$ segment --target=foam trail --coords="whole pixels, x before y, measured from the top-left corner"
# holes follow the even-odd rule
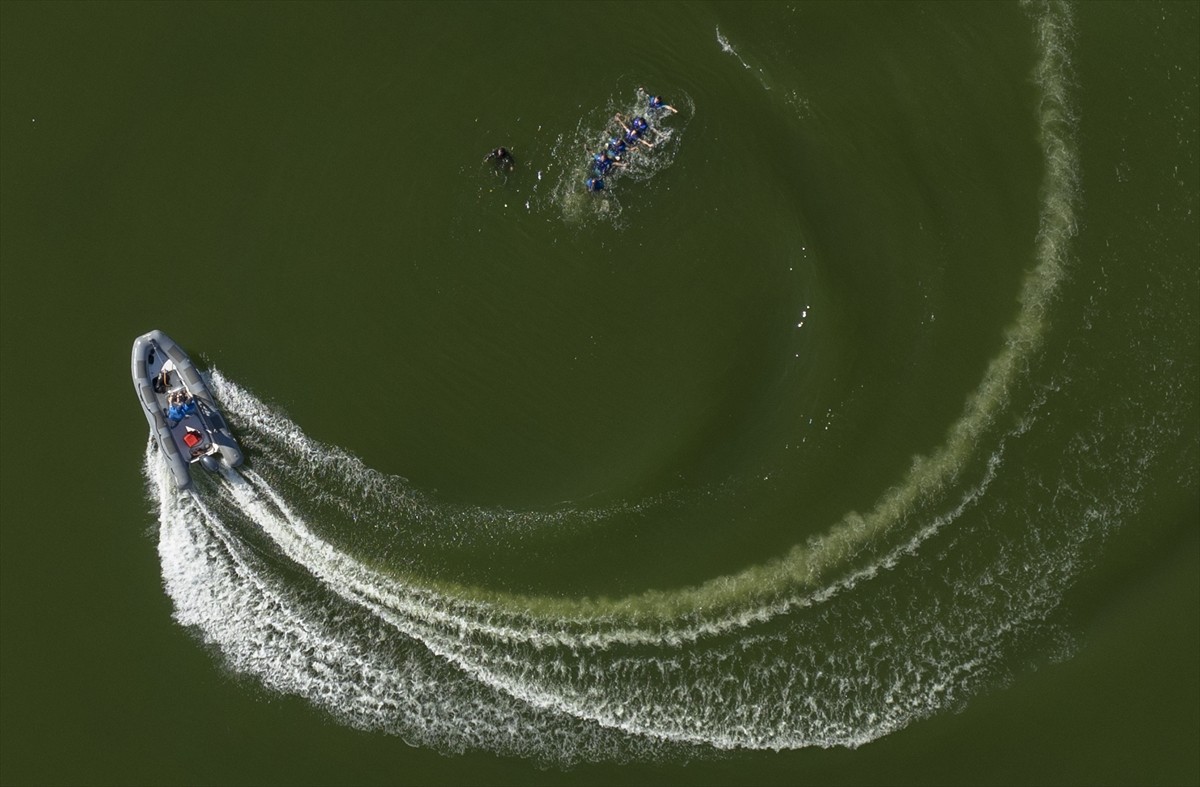
[[[729,42],[723,35],[718,26],[716,29],[716,37],[718,44],[723,52],[733,55],[743,66],[747,70],[755,70],[744,60],[740,54]],[[767,82],[763,70],[759,67],[756,74],[761,84],[766,91],[772,89]]]
[[[573,756],[642,756],[650,746],[700,744],[717,748],[858,745],[957,701],[996,676],[1005,645],[1036,627],[1055,602],[1054,584],[1074,571],[1073,551],[1046,544],[1008,546],[1020,554],[979,574],[961,572],[950,603],[938,600],[936,591],[899,600],[861,587],[841,604],[821,604],[810,617],[790,617],[783,626],[757,626],[737,636],[692,643],[611,643],[601,648],[543,640],[497,638],[472,615],[443,608],[440,619],[421,614],[420,607],[448,602],[411,587],[411,597],[393,598],[402,588],[375,576],[366,581],[355,561],[310,534],[276,494],[251,473],[246,483],[231,475],[220,499],[268,534],[347,605],[345,618],[327,611],[336,607],[327,596],[308,601],[271,574],[207,506],[174,501],[169,476],[159,468],[162,479],[164,575],[182,621],[200,627],[238,669],[261,675],[268,686],[304,696],[357,726],[385,729],[410,737],[429,732],[401,710],[416,701],[439,722],[433,744],[454,749],[471,744],[508,752],[513,742],[499,729],[456,730],[451,720],[464,716],[463,700],[439,686],[439,704],[430,708],[427,684],[409,680],[418,662],[421,675],[433,668],[411,651],[415,642],[460,671],[451,684],[486,688],[489,701],[517,714],[527,732],[544,733],[543,720],[576,727],[580,743]],[[829,646],[827,634],[865,626],[871,631],[866,654],[856,634],[847,645]],[[980,499],[976,494],[943,517],[952,522]],[[982,486],[992,483],[1003,459],[992,459]],[[897,559],[888,570],[921,571],[921,566]],[[880,661],[899,666],[884,681],[877,673]],[[928,627],[929,635],[914,642],[910,636],[913,627]],[[603,744],[605,728],[618,736]],[[740,683],[728,681],[731,674],[746,676]],[[204,593],[180,592],[203,585]],[[390,670],[398,653],[404,663]]]
[[[1018,317],[942,446],[915,461],[907,477],[865,514],[849,514],[825,533],[768,564],[677,591],[640,593],[621,599],[563,599],[509,594],[422,578],[418,563],[364,559],[336,540],[337,522],[380,527],[398,539],[469,538],[485,522],[498,522],[505,537],[550,523],[599,522],[612,511],[515,512],[440,505],[400,480],[375,472],[344,451],[312,441],[295,424],[216,371],[213,389],[252,452],[246,471],[199,483],[197,493],[178,493],[159,454],[148,446],[144,470],[157,507],[164,586],[174,603],[176,618],[218,649],[232,669],[254,675],[271,689],[303,697],[351,726],[384,731],[450,752],[473,748],[558,762],[678,756],[723,750],[861,745],[1009,679],[1010,653],[1066,639],[1051,619],[1098,529],[1121,516],[1120,500],[1150,469],[1135,452],[1108,502],[1056,494],[1048,515],[1036,501],[1017,511],[985,505],[996,486],[1040,483],[1006,455],[1038,437],[1039,415],[1055,393],[1044,391],[1011,427],[997,427],[1042,340],[1075,232],[1076,160],[1068,82],[1069,9],[1055,5],[1035,8],[1042,140],[1046,171],[1035,267],[1022,285]],[[1047,516],[1079,527],[1005,529],[1011,518],[1036,522]],[[1086,446],[1069,445],[1063,464],[1091,462]]]
[[[543,673],[533,679],[523,670],[512,671],[510,659],[498,657],[499,651],[530,643],[542,654],[558,647],[566,651],[556,657],[555,671],[562,672],[564,660],[578,660],[582,651],[604,651],[615,646],[666,646],[674,648],[701,637],[699,632],[642,631],[632,630],[603,632],[603,636],[566,636],[566,632],[537,627],[514,628],[510,620],[498,625],[495,612],[485,608],[455,605],[452,599],[437,596],[375,574],[314,536],[260,478],[249,472],[250,485],[233,476],[229,480],[241,507],[294,559],[301,561],[343,598],[374,613],[400,631],[424,643],[431,651],[489,686],[536,707],[632,733],[671,740],[732,746],[746,745],[746,741],[726,735],[723,744],[672,725],[650,728],[644,720],[636,724],[625,718],[624,704],[614,705],[606,691],[603,702],[594,700],[594,687],[567,689],[560,680],[556,691],[546,691]],[[994,476],[1001,459],[996,455],[988,464],[987,477],[954,510],[925,528],[907,548],[886,556],[880,564],[849,578],[841,587],[830,589],[809,603],[819,603],[886,568],[894,567],[899,558],[975,502]],[[746,621],[716,621],[704,633],[707,637],[731,625],[745,625]],[[590,682],[605,681],[602,670],[576,668],[577,672],[589,675]],[[263,494],[279,513],[274,515],[257,495]],[[761,611],[759,619],[771,618],[771,611]],[[487,638],[487,648],[477,646],[480,638]],[[463,632],[472,634],[464,644]]]
[[[748,71],[751,68],[734,48],[730,44],[717,27],[716,34],[717,41],[722,50],[727,53],[735,56]]]
[[[544,759],[553,756],[557,739],[569,732],[572,747],[554,760],[564,761],[588,751],[592,757],[614,758],[630,748],[609,732],[541,715],[468,679],[442,659],[431,658],[422,643],[391,630],[359,608],[338,603],[336,597],[297,585],[295,578],[250,547],[243,534],[234,533],[239,499],[264,525],[287,516],[271,509],[271,502],[247,496],[245,489],[233,492],[237,474],[228,477],[232,499],[223,497],[211,508],[196,495],[178,492],[166,466],[151,444],[147,449],[146,472],[159,509],[161,556],[165,588],[175,603],[175,618],[218,649],[231,669],[256,676],[270,690],[304,697],[347,725],[397,734],[412,743],[452,751],[479,748]],[[646,740],[635,748],[648,754],[658,751],[655,743]]]
[[[550,646],[604,648],[617,643],[626,645],[681,644],[726,633],[801,608],[820,603],[895,564],[905,554],[913,554],[921,544],[953,520],[985,493],[1001,460],[1004,445],[989,459],[982,482],[968,489],[948,514],[936,516],[893,549],[883,553],[872,563],[846,573],[842,578],[813,591],[799,592],[787,598],[755,606],[728,609],[719,617],[660,617],[654,626],[639,626],[619,613],[623,602],[566,601],[550,608],[527,596],[485,595],[472,588],[431,584],[370,568],[320,538],[303,518],[295,513],[263,477],[247,469],[245,481],[234,473],[227,479],[242,512],[268,533],[287,556],[333,585],[340,582],[339,593],[360,603],[379,603],[425,625],[459,628],[469,622],[471,629],[500,640]],[[216,372],[213,380],[223,399],[239,405],[238,414],[252,397]],[[295,440],[298,433],[290,423],[284,427]],[[303,452],[320,450],[305,444]]]

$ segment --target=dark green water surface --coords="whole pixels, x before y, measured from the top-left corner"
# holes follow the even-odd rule
[[[2,439],[0,780],[5,784],[281,783],[1196,784],[1200,779],[1200,4],[792,3],[679,4],[325,3],[36,3],[0,2],[0,422]],[[245,467],[178,492],[146,434],[125,365],[133,338],[162,328],[203,367],[248,457]],[[645,112],[642,85],[678,108],[598,195],[585,192],[589,153],[608,135],[613,115]],[[511,148],[517,167],[500,175],[480,160],[497,144]]]

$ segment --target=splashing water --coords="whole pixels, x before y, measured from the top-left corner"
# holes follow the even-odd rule
[[[639,183],[647,181],[672,166],[675,160],[683,133],[695,110],[690,96],[680,93],[677,100],[679,113],[669,117],[652,119],[653,150],[640,149],[635,144],[622,158],[623,167],[613,169],[604,179],[608,185],[603,192],[587,192],[581,184],[591,173],[590,153],[602,150],[607,139],[620,136],[621,128],[614,123],[614,115],[618,113],[628,118],[647,114],[645,93],[639,88],[633,103],[611,99],[603,109],[580,120],[574,132],[558,138],[551,154],[560,174],[550,193],[550,203],[570,224],[598,218],[619,227],[623,210],[620,195],[620,182]]]
[[[722,51],[735,57],[746,70],[754,70],[752,67],[730,43],[717,26],[716,31],[716,39]],[[770,90],[771,88],[767,81],[763,70],[760,68],[756,70],[756,75],[759,79],[760,83],[765,90]]]

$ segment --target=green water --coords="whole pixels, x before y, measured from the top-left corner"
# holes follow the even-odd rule
[[[983,4],[50,4],[0,4],[0,274],[3,610],[0,780],[6,783],[854,783],[1199,783],[1200,735],[1200,378],[1200,7],[1194,3]],[[199,479],[194,499],[166,486],[126,375],[131,340],[157,326],[206,367],[249,460],[241,477]],[[583,192],[587,153],[614,112],[635,112],[643,84],[680,109],[600,196]],[[498,143],[511,147],[518,167],[504,178],[480,162]]]

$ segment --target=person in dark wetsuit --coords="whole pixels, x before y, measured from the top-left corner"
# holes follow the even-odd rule
[[[166,393],[170,387],[170,371],[165,368],[164,367],[154,379],[153,388],[156,393]]]
[[[512,171],[515,166],[515,160],[510,152],[504,147],[498,147],[487,154],[484,159],[484,163],[491,162],[497,172],[507,173]]]
[[[605,187],[605,183],[603,179],[599,178],[588,178],[584,180],[584,184],[587,191],[592,192],[597,192],[603,190]]]

